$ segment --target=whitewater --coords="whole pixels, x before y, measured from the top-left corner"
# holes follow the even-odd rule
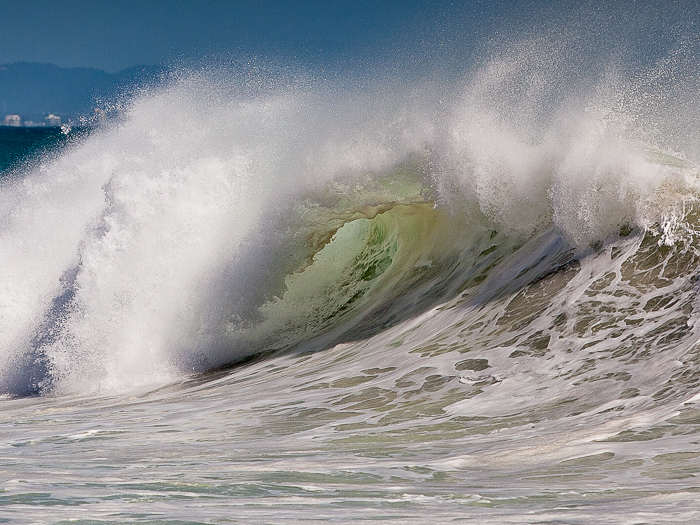
[[[103,126],[81,133],[66,127],[56,145],[5,166],[0,185],[0,521],[15,523],[346,523],[369,520],[390,523],[692,523],[700,519],[700,316],[698,308],[700,245],[700,114],[695,41],[683,40],[652,60],[626,61],[597,54],[568,34],[565,39],[527,38],[494,47],[464,73],[410,78],[325,77],[256,61],[176,70],[163,80],[105,108],[112,117]]]

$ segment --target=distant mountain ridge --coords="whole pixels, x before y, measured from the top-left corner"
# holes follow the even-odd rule
[[[65,120],[91,115],[99,102],[109,99],[133,86],[157,81],[166,72],[166,68],[159,66],[136,66],[111,74],[101,70],[90,68],[63,68],[52,64],[21,62],[16,63],[0,65],[0,120],[7,114],[17,114],[25,118],[35,117],[52,113],[59,115]]]

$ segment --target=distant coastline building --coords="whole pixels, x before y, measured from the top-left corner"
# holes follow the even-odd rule
[[[22,122],[19,115],[6,115],[3,124],[4,126],[17,127],[21,127],[22,123]]]
[[[5,115],[4,120],[0,120],[0,126],[11,127],[59,127],[62,125],[62,121],[61,117],[53,114],[50,114],[44,118],[43,122],[39,121],[27,120],[23,121],[20,115],[12,114]]]
[[[52,127],[56,127],[61,126],[61,119],[60,117],[53,114],[49,114],[45,119],[46,123],[47,126]]]

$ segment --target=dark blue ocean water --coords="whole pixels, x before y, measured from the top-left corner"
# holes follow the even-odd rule
[[[64,133],[60,127],[38,128],[28,128],[0,127],[0,173],[17,168],[27,161],[48,152],[56,150],[70,141],[74,135]]]

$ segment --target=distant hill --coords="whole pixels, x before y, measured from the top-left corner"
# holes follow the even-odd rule
[[[40,118],[50,113],[60,115],[64,121],[70,118],[75,119],[82,115],[91,115],[97,102],[101,100],[108,100],[116,94],[127,90],[132,86],[156,81],[166,72],[165,68],[158,66],[137,66],[112,74],[92,68],[64,68],[50,64],[20,62],[10,64],[0,65],[0,121],[7,114],[18,114],[24,118]]]

